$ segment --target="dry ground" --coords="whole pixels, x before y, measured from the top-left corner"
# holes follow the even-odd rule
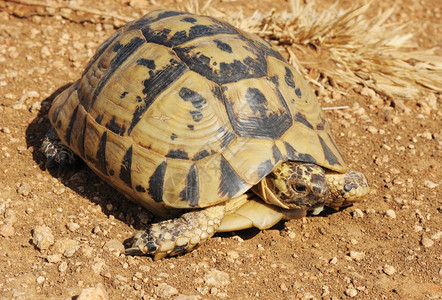
[[[441,156],[442,126],[440,94],[424,92],[420,97],[404,100],[384,97],[362,87],[341,87],[347,94],[320,92],[323,107],[349,105],[350,109],[326,111],[335,136],[351,167],[363,171],[367,176],[373,190],[364,201],[337,213],[290,221],[265,231],[250,230],[217,236],[193,252],[179,257],[154,262],[150,257],[127,257],[114,250],[137,229],[150,220],[150,215],[116,193],[84,166],[60,180],[44,168],[44,157],[39,152],[40,140],[49,125],[46,115],[49,105],[56,94],[78,78],[97,46],[121,24],[121,20],[98,16],[94,13],[57,7],[53,4],[69,4],[90,10],[112,11],[122,16],[137,17],[145,12],[162,7],[176,8],[175,1],[140,1],[118,0],[79,1],[49,1],[52,7],[18,4],[14,1],[0,1],[0,183],[0,299],[72,299],[79,295],[82,289],[102,283],[111,299],[169,298],[184,299],[320,299],[337,299],[353,297],[360,299],[437,299],[442,297],[441,203]],[[421,49],[442,45],[441,4],[431,0],[413,1],[375,0],[370,13],[396,5],[395,21],[412,22],[406,28],[415,34],[414,40]],[[257,9],[265,12],[273,7],[277,10],[285,9],[288,3],[283,0],[218,1],[212,1],[220,10],[227,11],[242,8],[245,15]],[[38,226],[49,226],[56,243],[47,249],[37,249],[32,241],[33,231]],[[318,2],[318,9],[325,9],[331,4],[324,0]],[[343,1],[341,6],[348,7],[349,1]]]

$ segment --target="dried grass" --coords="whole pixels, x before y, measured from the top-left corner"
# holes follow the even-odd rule
[[[289,0],[290,11],[272,11],[266,14],[256,12],[246,17],[241,10],[226,14],[216,9],[209,0],[200,6],[196,0],[191,0],[182,9],[191,12],[209,15],[224,19],[242,29],[256,34],[286,48],[291,63],[312,82],[329,89],[335,89],[337,85],[361,85],[372,89],[381,94],[394,98],[416,98],[427,92],[442,93],[442,57],[435,55],[435,49],[420,51],[411,51],[416,48],[411,42],[412,34],[406,32],[407,24],[390,23],[386,22],[394,11],[394,7],[379,13],[374,17],[369,18],[366,14],[372,3],[339,11],[336,4],[323,12],[318,12],[311,3],[304,5],[300,0]]]

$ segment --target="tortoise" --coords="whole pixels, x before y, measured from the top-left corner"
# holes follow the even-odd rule
[[[233,231],[254,227],[266,230],[282,220],[304,217],[307,212],[326,206],[337,209],[350,205],[368,193],[369,187],[363,174],[349,169],[332,137],[329,125],[314,93],[301,76],[270,43],[255,35],[243,31],[219,19],[176,11],[158,10],[126,24],[101,45],[85,68],[81,78],[56,97],[48,114],[52,127],[43,140],[42,149],[50,163],[57,162],[62,167],[75,161],[77,155],[99,176],[129,199],[138,203],[163,219],[135,235],[126,253],[132,255],[152,254],[157,259],[187,252],[219,232]]]

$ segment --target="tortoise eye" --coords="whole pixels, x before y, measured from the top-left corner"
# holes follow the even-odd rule
[[[294,187],[295,191],[300,192],[298,193],[302,193],[306,191],[306,187],[305,185],[297,184]]]

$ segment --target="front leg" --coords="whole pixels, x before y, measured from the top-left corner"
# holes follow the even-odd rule
[[[186,253],[192,250],[193,248],[211,238],[215,233],[226,213],[226,205],[223,203],[218,205],[199,210],[192,211],[184,214],[181,217],[152,224],[144,231],[139,231],[133,238],[131,248],[126,249],[126,254],[131,255],[145,255],[150,254],[154,255],[154,261],[167,256],[172,256]]]

